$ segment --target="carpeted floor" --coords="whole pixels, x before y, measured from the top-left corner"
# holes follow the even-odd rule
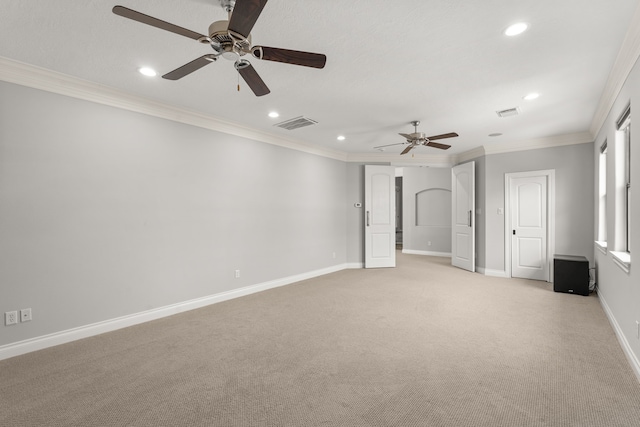
[[[396,269],[347,270],[68,344],[0,361],[0,426],[266,426],[640,426],[640,387],[596,298],[554,293],[547,282],[492,278],[451,268],[449,259],[399,254]]]

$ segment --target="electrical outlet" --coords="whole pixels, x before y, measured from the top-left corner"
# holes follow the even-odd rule
[[[5,324],[6,326],[13,325],[18,323],[18,315],[17,311],[12,311],[8,312],[5,312]]]
[[[31,308],[28,308],[20,310],[20,316],[21,322],[27,322],[32,320],[32,312]]]
[[[235,278],[240,278],[240,270],[235,270]]]

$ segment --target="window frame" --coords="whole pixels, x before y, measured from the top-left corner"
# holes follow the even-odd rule
[[[622,152],[623,159],[622,163],[623,171],[624,199],[624,214],[625,218],[623,238],[625,243],[619,247],[623,252],[631,253],[631,237],[630,233],[631,209],[631,201],[630,197],[631,185],[631,158],[630,154],[631,146],[631,110],[629,104],[620,117],[617,122],[617,130],[623,133]]]
[[[598,174],[598,226],[596,246],[602,253],[607,254],[607,157],[608,140],[605,140],[600,147]]]
[[[615,185],[615,200],[614,237],[615,251],[610,251],[614,261],[623,271],[629,273],[631,262],[631,158],[630,154],[631,148],[631,107],[629,103],[616,122],[615,159],[614,165]]]

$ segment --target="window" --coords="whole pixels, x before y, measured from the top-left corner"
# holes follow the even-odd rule
[[[631,199],[631,155],[630,123],[626,130],[625,138],[626,144],[626,196],[625,200],[626,204],[626,251],[631,253]]]
[[[627,107],[617,122],[617,128],[615,146],[615,237],[615,251],[611,252],[617,264],[621,266],[625,271],[629,271],[630,263],[631,243],[631,237],[630,233],[631,227],[631,202],[630,198],[631,194],[631,166],[630,161],[631,139],[631,127],[630,106]]]
[[[599,188],[598,215],[597,247],[604,253],[606,253],[607,243],[607,141],[605,140],[600,149],[599,164]]]

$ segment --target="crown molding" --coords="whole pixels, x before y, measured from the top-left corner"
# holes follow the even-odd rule
[[[0,57],[0,80],[41,90],[169,120],[299,151],[346,162],[367,163],[387,163],[398,166],[425,165],[437,167],[448,167],[486,155],[593,142],[592,134],[587,132],[521,141],[513,141],[482,146],[459,154],[429,155],[414,153],[410,156],[387,153],[351,153],[320,148],[300,141],[256,130],[195,111],[176,107],[131,94],[105,86],[27,64]],[[640,30],[635,31],[634,46],[640,49]],[[640,18],[640,14],[636,13],[636,18]]]
[[[1,57],[0,58],[0,80],[53,93],[127,110],[232,135],[337,160],[346,161],[348,156],[343,152],[319,148],[299,141],[245,127],[239,124],[227,121],[191,110],[176,107],[131,94],[91,82],[49,70]]]
[[[626,80],[640,56],[640,7],[639,5],[633,16],[625,37],[611,71],[595,113],[590,128],[590,134],[597,136],[605,122]]]
[[[486,155],[484,146],[480,146],[476,148],[459,154],[455,157],[455,164],[458,164],[472,160]]]
[[[347,162],[360,163],[388,163],[395,166],[404,166],[427,165],[437,167],[449,167],[454,165],[455,155],[435,155],[413,154],[411,156],[407,156],[398,154],[376,153],[349,153],[347,156]]]
[[[577,133],[548,137],[493,144],[488,146],[484,146],[485,155],[489,155],[538,149],[548,148],[587,143],[592,143],[594,139],[590,132],[581,132]]]
[[[398,166],[426,165],[436,167],[450,167],[470,160],[489,155],[547,148],[587,143],[592,143],[594,139],[589,131],[571,134],[525,140],[496,143],[489,145],[479,146],[473,149],[459,154],[443,155],[425,155],[415,154],[411,156],[404,156],[397,154],[375,153],[347,154],[347,162],[370,163],[387,163]]]

